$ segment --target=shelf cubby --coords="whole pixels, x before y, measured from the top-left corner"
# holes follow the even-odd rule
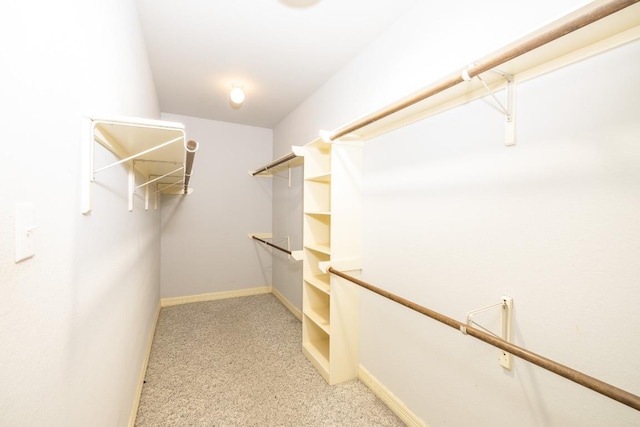
[[[324,275],[312,276],[310,275],[305,277],[304,282],[309,285],[314,287],[327,294],[330,294],[330,279],[328,274],[322,274]]]
[[[329,335],[306,315],[303,315],[303,352],[325,379],[329,383],[330,373],[330,342]]]
[[[306,180],[304,186],[305,193],[304,194],[304,199],[305,211],[314,212],[331,212],[331,187],[330,183],[311,180]]]
[[[328,255],[330,252],[330,241],[331,219],[330,215],[326,215],[311,213],[309,214],[304,214],[303,233],[309,237],[305,242],[305,246],[314,250],[323,252]]]
[[[304,284],[307,288],[304,294],[304,301],[303,305],[305,309],[304,313],[318,326],[328,335],[330,335],[330,300],[329,295],[312,285]]]

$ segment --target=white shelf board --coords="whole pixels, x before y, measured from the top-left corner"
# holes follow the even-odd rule
[[[152,175],[162,175],[171,171],[171,163],[179,165],[185,161],[185,132],[184,125],[180,123],[156,120],[133,118],[103,117],[90,117],[94,125],[96,141],[121,158],[126,158],[153,148],[165,142],[179,138],[176,142],[135,159],[143,162],[137,162],[136,166],[139,171],[147,176]],[[96,164],[96,168],[101,166]],[[151,160],[155,162],[147,162]]]
[[[306,211],[304,212],[306,215],[319,216],[330,216],[332,212],[328,211]]]
[[[280,172],[288,169],[294,167],[301,166],[304,162],[304,158],[299,150],[295,150],[291,153],[276,159],[268,165],[263,166],[253,171],[250,171],[250,174],[254,176],[265,177],[269,177],[274,175]],[[286,161],[280,162],[284,159],[293,155],[296,156]],[[280,163],[275,166],[271,167],[268,166],[274,163]],[[256,173],[254,171],[260,171],[261,172]]]
[[[324,173],[309,177],[304,180],[308,181],[324,183],[330,183],[331,181],[331,172],[328,172]]]
[[[329,244],[325,243],[316,243],[314,244],[309,244],[305,245],[305,248],[314,251],[324,254],[329,255],[331,254],[331,250]]]
[[[326,274],[321,276],[317,276],[305,277],[304,280],[306,282],[310,285],[313,286],[326,294],[330,294],[330,289],[329,278],[328,274]]]
[[[329,306],[325,307],[313,307],[304,311],[304,314],[328,335],[330,335],[329,312]]]
[[[99,180],[99,176],[102,171],[116,165],[134,164],[134,170],[145,177],[145,183],[136,183],[134,179],[130,179],[130,211],[132,195],[137,185],[153,182],[153,193],[157,190],[175,193],[183,190],[184,170],[187,151],[184,125],[180,123],[132,117],[100,116],[85,116],[83,121],[87,142],[83,144],[83,188],[82,213],[86,214],[91,211],[91,183]],[[114,154],[118,159],[114,164],[94,164],[94,146],[96,142]]]

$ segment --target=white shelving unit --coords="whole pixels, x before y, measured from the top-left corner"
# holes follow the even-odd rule
[[[188,187],[194,155],[199,145],[194,141],[186,141],[184,125],[180,123],[128,117],[84,117],[83,122],[83,134],[86,139],[82,144],[83,154],[83,181],[82,214],[91,212],[91,187],[100,172],[121,164],[127,165],[129,169],[129,211],[133,210],[133,200],[136,190],[143,189],[145,196],[145,206],[148,210],[150,197],[154,200],[157,208],[158,193],[187,194],[193,191]],[[120,158],[116,162],[106,165],[94,165],[94,146],[96,142]],[[145,181],[141,183],[136,182],[136,173],[145,176]]]
[[[353,275],[358,275],[361,263],[361,202],[360,186],[362,157],[360,144],[336,142],[330,143],[317,140],[305,145],[303,247],[303,352],[330,385],[357,377],[358,359],[359,305],[358,290],[354,285],[338,277],[326,274],[326,266],[330,264],[348,271]]]

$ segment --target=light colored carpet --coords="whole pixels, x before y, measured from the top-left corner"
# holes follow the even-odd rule
[[[301,323],[271,294],[261,295],[167,307],[161,308],[135,426],[141,427],[176,426],[386,426],[401,426],[405,425],[358,379],[330,387],[301,353]]]

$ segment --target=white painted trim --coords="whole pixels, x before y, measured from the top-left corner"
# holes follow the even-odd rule
[[[299,320],[302,321],[302,312],[292,303],[281,293],[273,286],[272,291],[273,295]]]
[[[216,300],[247,296],[271,293],[273,288],[270,286],[261,287],[212,293],[195,295],[169,298],[165,298],[161,299],[161,306],[164,307],[183,304]]]
[[[128,426],[130,427],[134,427],[138,410],[147,369],[152,347],[153,341],[161,307],[160,302],[156,309],[155,317],[147,341],[147,349],[140,373],[135,398],[130,415]]]
[[[364,384],[379,398],[409,427],[427,427],[426,423],[421,419],[416,416],[413,412],[377,379],[371,375],[367,369],[360,365],[358,371],[358,376],[361,382]]]

